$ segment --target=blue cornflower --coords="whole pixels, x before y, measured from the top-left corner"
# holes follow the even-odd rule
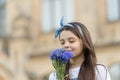
[[[50,59],[53,60],[57,58],[58,54],[57,55],[58,51],[59,50],[54,49],[56,50],[53,50],[50,54]]]
[[[58,58],[60,61],[61,62],[67,63],[68,62],[71,57],[72,59],[72,55],[73,56],[71,52],[64,51],[64,52],[60,54],[59,58]]]
[[[65,75],[64,74],[67,62],[69,61],[69,59],[73,57],[73,54],[70,52],[66,51],[63,49],[57,49],[53,50],[50,54],[50,58],[52,61],[53,67],[55,68],[57,77],[58,80],[64,80]]]
[[[61,62],[66,62],[64,63],[68,62],[69,59],[73,57],[71,56],[73,56],[71,52],[66,51],[62,49],[57,49],[53,50],[50,54],[50,59],[52,60],[57,59]]]

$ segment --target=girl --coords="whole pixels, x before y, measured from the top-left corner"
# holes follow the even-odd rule
[[[63,48],[67,51],[71,51],[73,54],[73,58],[71,58],[66,67],[65,75],[66,74],[70,75],[64,80],[111,80],[110,77],[110,76],[105,66],[100,64],[95,63],[97,62],[96,55],[94,49],[93,43],[92,43],[90,35],[86,27],[82,24],[78,22],[73,22],[63,25],[62,21],[61,23],[61,27],[56,31],[55,37],[57,38],[59,35],[59,40]],[[49,79],[50,80],[57,80],[56,77],[55,72],[54,72],[50,74]]]

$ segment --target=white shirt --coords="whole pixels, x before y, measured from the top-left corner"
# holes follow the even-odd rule
[[[107,69],[104,65],[97,65],[96,72],[95,71],[96,75],[96,80],[111,80],[110,75]],[[79,71],[80,69],[80,67],[77,67],[69,70],[69,74],[70,80],[77,80]],[[57,80],[56,77],[55,72],[52,72],[49,77],[49,80]]]

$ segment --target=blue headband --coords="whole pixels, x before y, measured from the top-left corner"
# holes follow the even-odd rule
[[[60,35],[60,31],[65,27],[63,26],[66,26],[75,27],[71,24],[67,24],[63,25],[65,24],[63,22],[64,18],[63,16],[60,22],[60,27],[56,30],[55,34],[55,38],[56,38]],[[83,34],[83,33],[80,27],[76,24],[76,25],[78,29],[81,34],[82,36]]]
[[[60,28],[57,29],[55,33],[55,38],[57,38],[59,36],[60,32],[60,31],[64,26],[63,21],[64,17],[63,16],[60,22]]]

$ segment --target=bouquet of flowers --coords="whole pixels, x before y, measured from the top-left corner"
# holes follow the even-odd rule
[[[62,49],[57,49],[53,50],[50,54],[50,58],[52,61],[53,67],[55,68],[56,72],[56,74],[57,80],[64,80],[65,76],[66,78],[65,71],[66,65],[68,62],[71,57],[72,59],[72,55],[73,56],[71,52],[66,51]]]

